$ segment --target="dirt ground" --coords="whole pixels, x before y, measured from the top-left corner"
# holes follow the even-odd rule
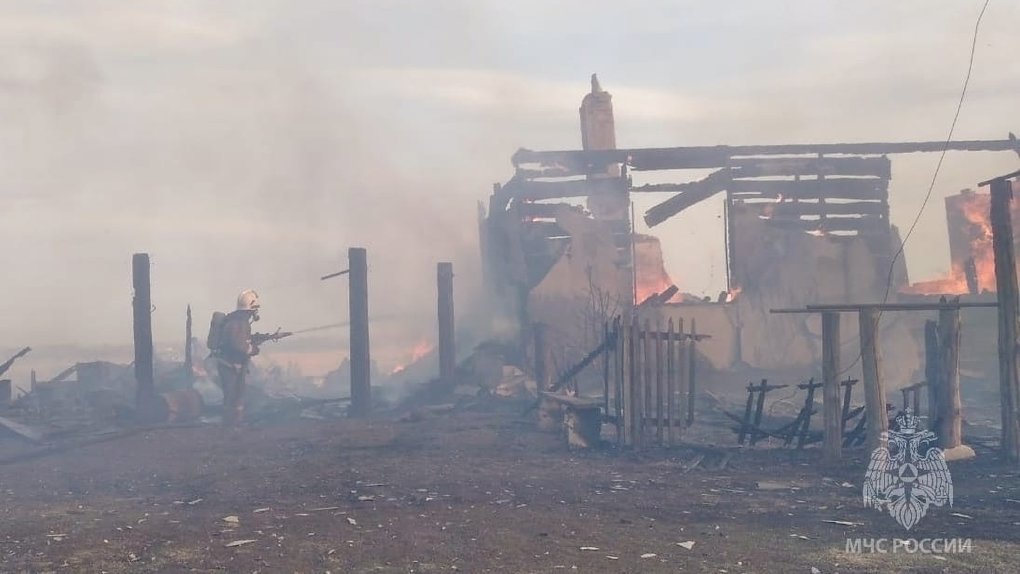
[[[814,572],[1018,572],[1020,547],[1020,470],[996,465],[989,456],[951,466],[955,489],[954,508],[933,508],[908,535],[917,538],[971,538],[970,554],[847,554],[846,538],[906,538],[908,533],[886,514],[863,508],[860,497],[863,462],[850,460],[836,469],[816,464],[817,450],[746,449],[735,453],[720,470],[721,457],[710,452],[692,471],[685,468],[701,451],[688,447],[644,451],[569,451],[558,436],[540,433],[517,413],[452,412],[407,420],[320,420],[226,431],[214,425],[154,430],[49,456],[0,465],[0,572],[516,572]]]

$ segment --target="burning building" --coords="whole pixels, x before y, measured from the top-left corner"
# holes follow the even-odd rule
[[[486,285],[522,327],[538,320],[556,328],[565,347],[575,346],[574,356],[590,345],[604,321],[620,311],[633,310],[652,321],[679,318],[697,321],[698,331],[712,334],[698,350],[714,368],[794,369],[815,366],[821,355],[819,318],[808,316],[771,314],[769,310],[828,302],[860,302],[895,301],[899,293],[920,292],[909,283],[898,230],[890,222],[888,196],[892,154],[943,150],[945,142],[746,146],[617,149],[611,99],[593,76],[591,90],[580,107],[582,150],[539,152],[522,149],[514,154],[515,175],[504,184],[497,184],[480,219]],[[700,202],[723,195],[728,289],[714,301],[679,295],[663,265],[662,250],[689,246],[661,245],[657,238],[634,233],[630,199],[632,193],[671,194],[644,214],[644,222],[652,228]],[[990,246],[987,229],[972,214],[986,211],[971,197],[949,213],[973,225],[953,225],[967,237],[954,239],[954,262],[962,271],[972,259],[977,270],[976,289],[988,289]],[[921,365],[921,327],[913,317],[891,315],[881,323],[895,360],[883,365],[891,380],[907,381]],[[701,180],[634,186],[630,172],[714,169]],[[950,150],[1011,150],[1012,141],[951,142]],[[844,354],[857,354],[855,325],[849,327]],[[948,292],[963,292],[957,283]]]

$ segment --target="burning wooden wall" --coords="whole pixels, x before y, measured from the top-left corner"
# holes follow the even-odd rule
[[[990,218],[990,194],[964,190],[957,194],[945,198],[945,203],[950,251],[950,270],[946,276],[932,280],[915,283],[903,289],[903,293],[933,295],[994,293],[996,289]],[[1014,226],[1020,217],[1020,202],[1012,202],[1011,209]],[[1016,245],[1020,248],[1020,236],[1014,233]]]

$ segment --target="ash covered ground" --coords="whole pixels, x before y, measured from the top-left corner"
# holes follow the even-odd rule
[[[848,459],[837,467],[819,465],[816,450],[742,449],[690,446],[671,449],[570,451],[556,434],[542,433],[516,409],[432,411],[373,419],[303,420],[227,431],[213,424],[156,429],[34,458],[8,456],[0,468],[3,533],[0,537],[0,572],[681,572],[976,572],[1013,572],[1020,543],[1020,481],[1016,470],[996,465],[990,455],[951,465],[956,496],[953,508],[934,508],[908,533],[912,538],[972,538],[972,553],[938,556],[906,553],[863,555],[845,553],[847,538],[905,538],[907,533],[890,516],[862,507],[863,451],[848,451]]]

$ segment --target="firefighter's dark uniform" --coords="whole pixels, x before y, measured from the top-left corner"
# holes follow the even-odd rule
[[[247,373],[251,356],[258,354],[258,349],[252,342],[251,320],[252,312],[239,310],[229,313],[224,320],[219,348],[216,354],[219,375],[224,395],[223,420],[226,425],[234,425],[240,423],[243,418],[245,377]]]

